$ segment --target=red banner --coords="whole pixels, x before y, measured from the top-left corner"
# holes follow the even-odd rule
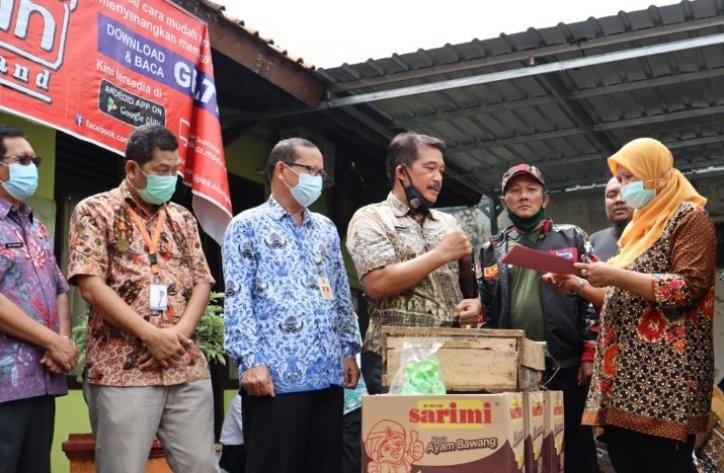
[[[221,240],[232,211],[223,149],[207,24],[171,2],[160,0],[1,0],[0,5],[0,108],[65,132],[123,155],[127,139],[135,127],[146,124],[163,124],[179,137],[180,173],[185,183],[193,188],[194,210],[204,230],[217,241]]]

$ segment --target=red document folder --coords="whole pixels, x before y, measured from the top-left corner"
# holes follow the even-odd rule
[[[503,263],[522,267],[546,273],[569,274],[576,274],[576,269],[574,266],[574,262],[548,253],[531,249],[521,245],[512,248],[502,259]]]

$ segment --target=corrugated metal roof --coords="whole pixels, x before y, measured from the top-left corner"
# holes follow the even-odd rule
[[[691,170],[724,164],[724,48],[720,44],[640,58],[368,103],[386,122],[379,125],[389,130],[407,129],[442,137],[449,146],[448,163],[451,169],[467,183],[491,193],[499,186],[499,177],[508,166],[522,161],[539,164],[553,188],[564,188],[604,181],[608,176],[604,158],[631,139],[650,135],[668,144],[674,151],[679,169]],[[339,97],[520,68],[724,33],[724,0],[697,0],[605,17],[540,29],[531,28],[524,32],[404,54],[316,71],[329,83],[330,90]]]

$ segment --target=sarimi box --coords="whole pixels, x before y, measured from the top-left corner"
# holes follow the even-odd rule
[[[525,469],[526,473],[543,473],[543,461],[542,452],[544,433],[544,391],[533,391],[524,393],[524,417],[525,433],[526,437],[525,442]]]
[[[381,395],[363,397],[362,418],[362,439],[363,473],[470,473],[474,472],[523,473],[525,431],[523,398],[521,393],[427,396],[403,396]]]
[[[544,391],[544,417],[543,460],[543,473],[558,473],[563,471],[564,460],[563,453],[564,419],[564,400],[562,391]]]

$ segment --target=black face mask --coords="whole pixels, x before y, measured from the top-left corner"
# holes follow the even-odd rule
[[[400,181],[403,186],[408,205],[413,211],[423,214],[428,214],[430,209],[431,204],[413,184],[409,173],[403,165],[403,169],[411,185],[405,185],[401,179]]]
[[[545,210],[542,206],[537,213],[533,216],[529,218],[523,218],[518,216],[509,209],[507,211],[509,217],[513,224],[517,227],[527,232],[535,229],[538,225],[545,217]]]

